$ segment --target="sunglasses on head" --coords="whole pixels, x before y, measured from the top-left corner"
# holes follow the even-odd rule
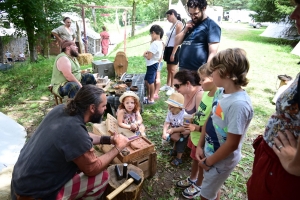
[[[181,85],[184,85],[182,84],[174,84],[174,87],[177,89],[179,89]]]

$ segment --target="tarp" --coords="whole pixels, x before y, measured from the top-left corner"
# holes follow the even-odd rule
[[[19,124],[15,121],[7,116],[1,112],[0,113],[0,171],[6,167],[10,165],[14,165],[16,162],[18,158],[20,151],[24,145],[25,144],[26,136],[27,135],[24,127]]]

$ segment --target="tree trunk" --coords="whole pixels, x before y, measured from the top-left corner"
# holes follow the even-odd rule
[[[131,37],[135,35],[135,26],[136,20],[135,22],[136,18],[136,6],[137,2],[134,0],[133,3],[132,8],[133,6],[132,15],[132,19],[131,20],[132,24]]]
[[[4,63],[4,55],[3,57],[4,53],[3,48],[4,47],[2,39],[2,37],[0,37],[0,63]]]
[[[34,35],[34,29],[31,30],[30,28],[27,28],[27,34],[29,46],[30,56],[30,62],[36,62],[37,60],[36,45],[36,41]]]

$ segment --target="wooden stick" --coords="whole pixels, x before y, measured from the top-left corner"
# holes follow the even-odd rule
[[[126,181],[112,192],[108,195],[106,197],[107,200],[111,200],[116,196],[122,191],[130,185],[134,180],[133,178],[130,178]]]

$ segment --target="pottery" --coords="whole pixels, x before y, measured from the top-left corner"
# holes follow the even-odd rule
[[[132,83],[132,79],[127,79],[126,78],[125,83],[128,87],[131,87]]]

